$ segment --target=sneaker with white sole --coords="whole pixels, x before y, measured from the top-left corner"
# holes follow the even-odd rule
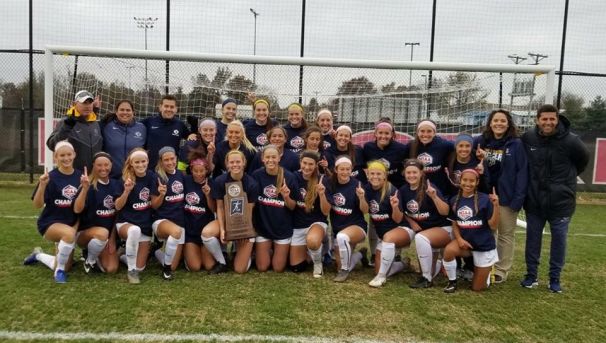
[[[129,283],[134,284],[140,284],[139,272],[136,270],[129,270],[127,273],[127,278]]]
[[[337,274],[333,280],[335,282],[344,282],[347,280],[349,273],[349,272],[350,271],[341,269]]]
[[[162,278],[165,280],[169,281],[173,279],[174,278],[173,273],[171,267],[171,265],[163,265]]]
[[[520,283],[521,286],[529,289],[537,287],[539,284],[537,279],[535,276],[529,275],[527,274],[523,280]]]
[[[369,282],[369,286],[376,288],[382,287],[386,282],[387,280],[385,275],[378,274]]]
[[[457,281],[456,279],[454,280],[449,280],[447,286],[442,290],[446,293],[453,293],[456,291],[457,287]]]
[[[313,277],[316,278],[322,278],[323,274],[323,264],[321,263],[315,263],[313,266]]]
[[[32,265],[37,263],[38,262],[37,255],[43,252],[41,248],[42,247],[35,247],[30,255],[29,255],[23,260],[23,264],[26,265]]]
[[[560,284],[560,280],[557,278],[550,278],[549,284],[548,285],[548,289],[553,293],[562,293],[563,291]]]
[[[64,270],[60,269],[57,269],[55,272],[54,278],[56,283],[62,284],[67,282],[67,274]]]

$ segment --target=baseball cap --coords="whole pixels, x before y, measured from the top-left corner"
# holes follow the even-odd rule
[[[81,90],[75,94],[74,101],[81,103],[83,103],[89,100],[93,101],[94,99],[94,97],[89,91],[85,90]]]

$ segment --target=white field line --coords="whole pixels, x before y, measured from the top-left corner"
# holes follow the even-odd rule
[[[36,219],[39,217],[37,216],[25,216],[7,215],[0,215],[0,219]]]
[[[390,342],[388,341],[383,341],[363,339],[355,337],[350,337],[341,339],[337,338],[309,336],[256,335],[232,335],[210,334],[141,334],[112,332],[106,333],[80,332],[67,333],[53,332],[44,333],[40,332],[8,331],[0,331],[0,339],[25,340],[96,340],[153,342],[160,341],[171,341],[175,342],[182,341],[225,342],[256,341],[285,342],[331,343],[342,342],[356,342],[377,343]]]

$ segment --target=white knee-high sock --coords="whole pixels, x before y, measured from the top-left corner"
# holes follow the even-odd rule
[[[164,265],[172,265],[173,259],[175,255],[178,245],[178,239],[175,238],[171,236],[169,236],[166,242],[164,254],[164,262],[163,260]]]
[[[71,254],[74,248],[74,243],[68,243],[62,240],[60,240],[57,247],[58,251],[57,256],[57,264],[56,269],[59,270],[57,269],[65,270],[65,265],[68,261]]]
[[[416,248],[422,274],[426,279],[430,281],[433,279],[432,272],[432,268],[433,254],[431,244],[427,237],[418,233],[415,237]]]
[[[132,226],[128,228],[127,234],[127,238],[125,246],[125,253],[128,269],[129,271],[136,270],[136,261],[138,252],[139,242],[141,235],[141,229],[137,226]]]
[[[382,242],[381,258],[381,262],[378,274],[385,276],[389,270],[393,262],[395,255],[395,243],[391,242]]]
[[[105,247],[108,241],[106,240],[100,240],[96,238],[92,238],[89,242],[87,246],[88,250],[87,261],[89,264],[93,264],[97,262],[98,257]]]
[[[350,243],[350,237],[343,233],[338,233],[336,237],[337,244],[339,251],[341,265],[341,269],[346,271],[350,270],[350,262],[352,253]]]
[[[36,257],[38,261],[39,261],[48,267],[52,270],[55,270],[55,256],[53,255],[48,254],[44,253],[38,253]]]
[[[354,269],[357,264],[357,263],[361,261],[363,257],[362,253],[358,251],[359,252],[354,252],[351,256],[350,260],[349,271],[351,271]]]
[[[321,264],[322,262],[322,244],[319,249],[314,250],[308,249],[309,254],[314,264]]]
[[[449,261],[443,260],[442,263],[443,266],[446,271],[449,281],[453,281],[457,279],[457,273],[456,268],[457,270],[457,264],[456,259],[451,260],[453,261]]]
[[[221,264],[226,264],[221,248],[221,245],[219,241],[216,237],[211,237],[207,238],[202,236],[202,240],[204,245],[206,248],[211,254],[215,260],[216,261]]]
[[[393,262],[387,273],[387,277],[391,277],[391,276],[396,274],[404,270],[404,263],[400,261],[396,261],[398,262]]]

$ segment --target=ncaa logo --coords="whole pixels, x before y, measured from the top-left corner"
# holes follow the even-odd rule
[[[326,150],[330,148],[331,147],[331,143],[325,140],[324,139],[323,144],[324,150]]]
[[[182,193],[184,188],[182,183],[178,181],[174,181],[171,186],[171,189],[173,193],[178,194]]]
[[[199,203],[200,202],[200,198],[195,192],[191,192],[186,195],[185,199],[188,205],[195,205]]]
[[[333,195],[333,199],[334,203],[338,206],[341,206],[345,205],[346,201],[345,197],[340,193],[337,193]]]
[[[459,208],[457,212],[457,216],[461,219],[463,220],[467,220],[473,216],[473,211],[470,207],[466,206],[462,206],[464,207]]]
[[[66,185],[62,190],[62,196],[70,200],[74,198],[77,192],[77,188],[71,185]]]
[[[228,190],[227,190],[229,195],[233,197],[234,197],[240,194],[241,190],[239,186],[236,184],[232,184],[228,186]]]
[[[417,159],[422,162],[423,165],[426,166],[431,165],[433,162],[433,157],[427,153],[423,153],[419,155],[418,155]]]
[[[407,210],[411,213],[416,213],[419,211],[419,207],[418,203],[414,200],[410,200],[406,205]]]
[[[305,198],[307,193],[306,189],[304,188],[300,188],[299,191],[301,195],[302,198]]]
[[[179,131],[180,130],[174,129],[172,135],[174,136],[178,136],[176,137],[180,136]]]
[[[304,139],[298,136],[294,136],[290,141],[290,145],[294,148],[303,148],[304,144]]]
[[[264,132],[256,137],[256,141],[258,145],[266,145],[268,141],[267,138],[267,136]]]
[[[266,197],[271,198],[276,198],[277,196],[277,188],[273,185],[269,185],[264,188],[263,193]]]
[[[148,201],[150,196],[150,190],[146,187],[144,187],[139,193],[139,199],[143,201]]]
[[[371,213],[375,214],[379,212],[379,205],[375,200],[371,200],[369,204],[369,209]]]
[[[114,207],[114,201],[113,196],[109,195],[108,195],[104,198],[103,203],[104,207],[108,209],[113,209]]]

